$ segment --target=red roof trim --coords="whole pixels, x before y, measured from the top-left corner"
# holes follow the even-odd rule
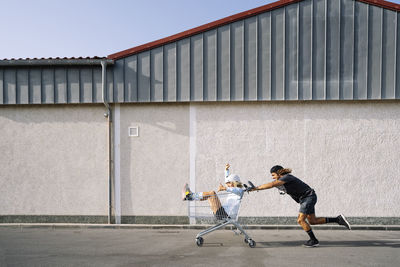
[[[272,3],[256,8],[233,15],[195,28],[161,39],[138,46],[109,55],[107,58],[114,60],[122,58],[145,51],[192,36],[233,22],[251,17],[266,12],[286,6],[295,3],[299,2],[304,0],[282,0]],[[398,4],[382,0],[355,0],[362,2],[399,12],[400,10],[400,5]]]
[[[392,2],[381,0],[357,0],[357,1],[366,3],[367,4],[373,5],[384,8],[399,12],[400,10],[400,4],[397,4]]]
[[[142,45],[109,55],[108,58],[115,60],[148,50],[189,37],[218,27],[240,20],[253,16],[294,3],[298,2],[303,0],[283,0],[276,2],[272,3],[256,8],[233,15],[198,27],[164,38]]]

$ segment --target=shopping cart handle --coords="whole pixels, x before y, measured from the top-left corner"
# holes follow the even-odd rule
[[[246,187],[245,191],[249,192],[248,193],[253,189],[255,188],[254,184],[250,181],[248,181],[248,182],[250,186],[250,187],[245,184],[244,185],[245,189]]]

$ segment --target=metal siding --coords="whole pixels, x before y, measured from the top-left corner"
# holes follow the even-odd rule
[[[258,80],[257,73],[258,75],[257,68],[257,60],[258,54],[257,56],[258,49],[257,51],[258,35],[257,37],[258,31],[258,17],[254,17],[245,20],[245,28],[244,30],[245,34],[245,38],[244,42],[245,46],[244,67],[244,100],[257,100],[257,78]]]
[[[271,51],[272,55],[271,66],[272,71],[271,76],[272,77],[271,82],[271,100],[285,100],[284,90],[285,84],[284,85],[285,72],[285,68],[284,64],[285,60],[285,21],[285,10],[283,7],[282,9],[274,10],[271,15],[272,17],[272,42]]]
[[[312,37],[313,39],[312,32],[313,23],[312,10],[312,1],[310,0],[308,1],[304,1],[299,3],[299,68],[298,72],[299,84],[299,100],[312,100]]]
[[[258,16],[258,71],[257,78],[258,84],[258,91],[257,96],[258,100],[271,100],[271,13],[266,13]]]
[[[164,101],[173,102],[177,100],[177,74],[176,76],[177,70],[177,50],[176,43],[172,43],[164,47],[164,58],[163,62],[164,76]]]
[[[382,67],[382,13],[382,8],[369,5],[369,20],[368,45],[368,76],[367,99],[381,99],[381,89]]]
[[[17,100],[17,104],[29,104],[29,70],[27,69],[17,69],[17,94],[18,98]]]
[[[354,71],[354,77],[355,81],[354,88],[354,99],[367,99],[367,92],[368,52],[368,5],[363,4],[359,2],[355,2],[355,29],[358,29],[355,32],[355,40]]]
[[[5,104],[6,102],[4,100],[4,70],[2,69],[0,69],[0,104]]]
[[[191,41],[190,46],[191,44],[190,65],[190,77],[191,81],[190,98],[191,101],[203,101],[203,34],[191,37]]]
[[[177,79],[178,83],[178,101],[190,101],[190,39],[188,38],[183,40],[178,41],[178,57],[177,61],[178,67]]]
[[[383,25],[383,36],[382,59],[382,99],[395,99],[395,67],[394,67],[396,63],[395,59],[396,51],[395,43],[396,33],[396,12],[388,10],[384,10]]]
[[[326,55],[326,98],[332,100],[339,100],[339,79],[340,57],[340,20],[341,22],[340,13],[340,0],[331,0],[327,2],[327,22]]]
[[[16,69],[6,69],[4,72],[4,102],[8,104],[16,104]]]
[[[341,7],[340,26],[340,61],[339,88],[339,98],[348,100],[349,99],[353,99],[353,87],[354,65],[354,51],[355,47],[354,38],[355,33],[354,32],[354,1],[341,0],[340,7]]]
[[[114,73],[113,72],[114,82],[114,87],[113,94],[114,102],[119,103],[124,102],[125,100],[124,79],[124,69],[125,59],[120,59],[115,62],[113,69]]]
[[[218,83],[217,94],[218,100],[225,101],[230,100],[230,85],[231,81],[230,72],[231,67],[230,56],[231,52],[230,47],[230,37],[231,33],[230,29],[230,25],[229,25],[218,28],[218,59],[217,65],[218,67]]]
[[[151,70],[150,76],[151,78],[151,92],[150,94],[151,98],[151,102],[161,102],[164,100],[163,93],[163,85],[164,87],[163,78],[163,49],[161,46],[160,48],[154,49],[151,52],[151,64],[150,62]]]
[[[79,69],[78,69],[73,68],[68,70],[68,79],[69,91],[69,95],[68,100],[69,98],[69,103],[79,103],[81,102],[80,95],[80,73]]]
[[[54,69],[48,69],[46,68],[42,70],[42,103],[49,104],[54,103]],[[89,101],[91,102],[91,98]]]
[[[244,24],[242,20],[231,25],[231,86],[231,101],[244,100],[244,63],[243,59],[244,53]]]
[[[326,69],[326,59],[325,61],[326,53],[326,12],[326,5],[325,7],[326,0],[313,0],[313,28],[312,61],[312,69],[313,77],[312,81],[313,99],[316,100],[326,100],[326,89],[325,85],[326,79],[325,75]]]
[[[56,69],[55,72],[55,103],[67,103],[67,73],[66,69]]]
[[[285,99],[290,100],[298,100],[298,5],[293,5],[287,6],[285,16],[285,74]]]
[[[101,67],[99,68],[93,68],[93,102],[96,103],[102,103],[102,71]]]
[[[114,102],[114,93],[113,95],[114,87],[113,79],[114,75],[113,68],[109,67],[111,68],[107,68],[106,73],[106,77],[107,89],[104,96],[104,100],[108,102]]]
[[[204,50],[204,101],[217,101],[217,31],[213,30],[204,34],[204,45],[205,43]]]
[[[41,69],[40,69],[34,68],[36,69],[31,69],[30,74],[29,80],[31,91],[30,97],[30,101],[29,102],[33,104],[38,104],[42,103],[42,74]]]
[[[398,13],[397,14],[397,18],[396,45],[396,60],[395,71],[396,75],[395,86],[395,95],[396,99],[400,99],[400,12]]]
[[[126,93],[125,91],[126,100],[124,101],[129,102],[136,102],[138,99],[138,91],[137,84],[138,73],[137,68],[138,64],[137,55],[133,55],[125,59],[124,80]]]
[[[150,52],[145,52],[138,55],[138,76],[139,74],[138,81],[138,101],[141,102],[150,102]]]
[[[329,100],[388,99],[400,98],[400,13],[357,1],[349,0],[306,0],[238,21],[174,42],[117,60],[107,67],[106,101],[111,102],[172,102],[207,101]],[[3,67],[0,71],[0,104],[98,103],[102,101],[101,66],[26,66]]]

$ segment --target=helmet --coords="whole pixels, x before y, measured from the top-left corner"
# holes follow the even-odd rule
[[[240,182],[240,177],[236,174],[231,174],[227,177],[225,177],[225,183],[230,182]]]

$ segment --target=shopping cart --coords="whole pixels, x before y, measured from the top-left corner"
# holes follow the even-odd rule
[[[245,236],[244,241],[246,243],[252,248],[256,247],[256,242],[250,237],[238,222],[238,216],[241,202],[245,192],[249,192],[254,186],[249,180],[250,187],[246,185],[241,196],[224,191],[208,197],[207,200],[195,201],[189,203],[189,218],[197,224],[216,224],[198,233],[196,237],[196,243],[198,247],[202,246],[204,241],[203,236],[217,230],[229,225],[233,225],[239,232]],[[218,206],[222,208],[213,211],[211,208],[211,202],[215,202],[213,206]],[[236,199],[236,207],[228,207],[232,203],[232,199]]]

